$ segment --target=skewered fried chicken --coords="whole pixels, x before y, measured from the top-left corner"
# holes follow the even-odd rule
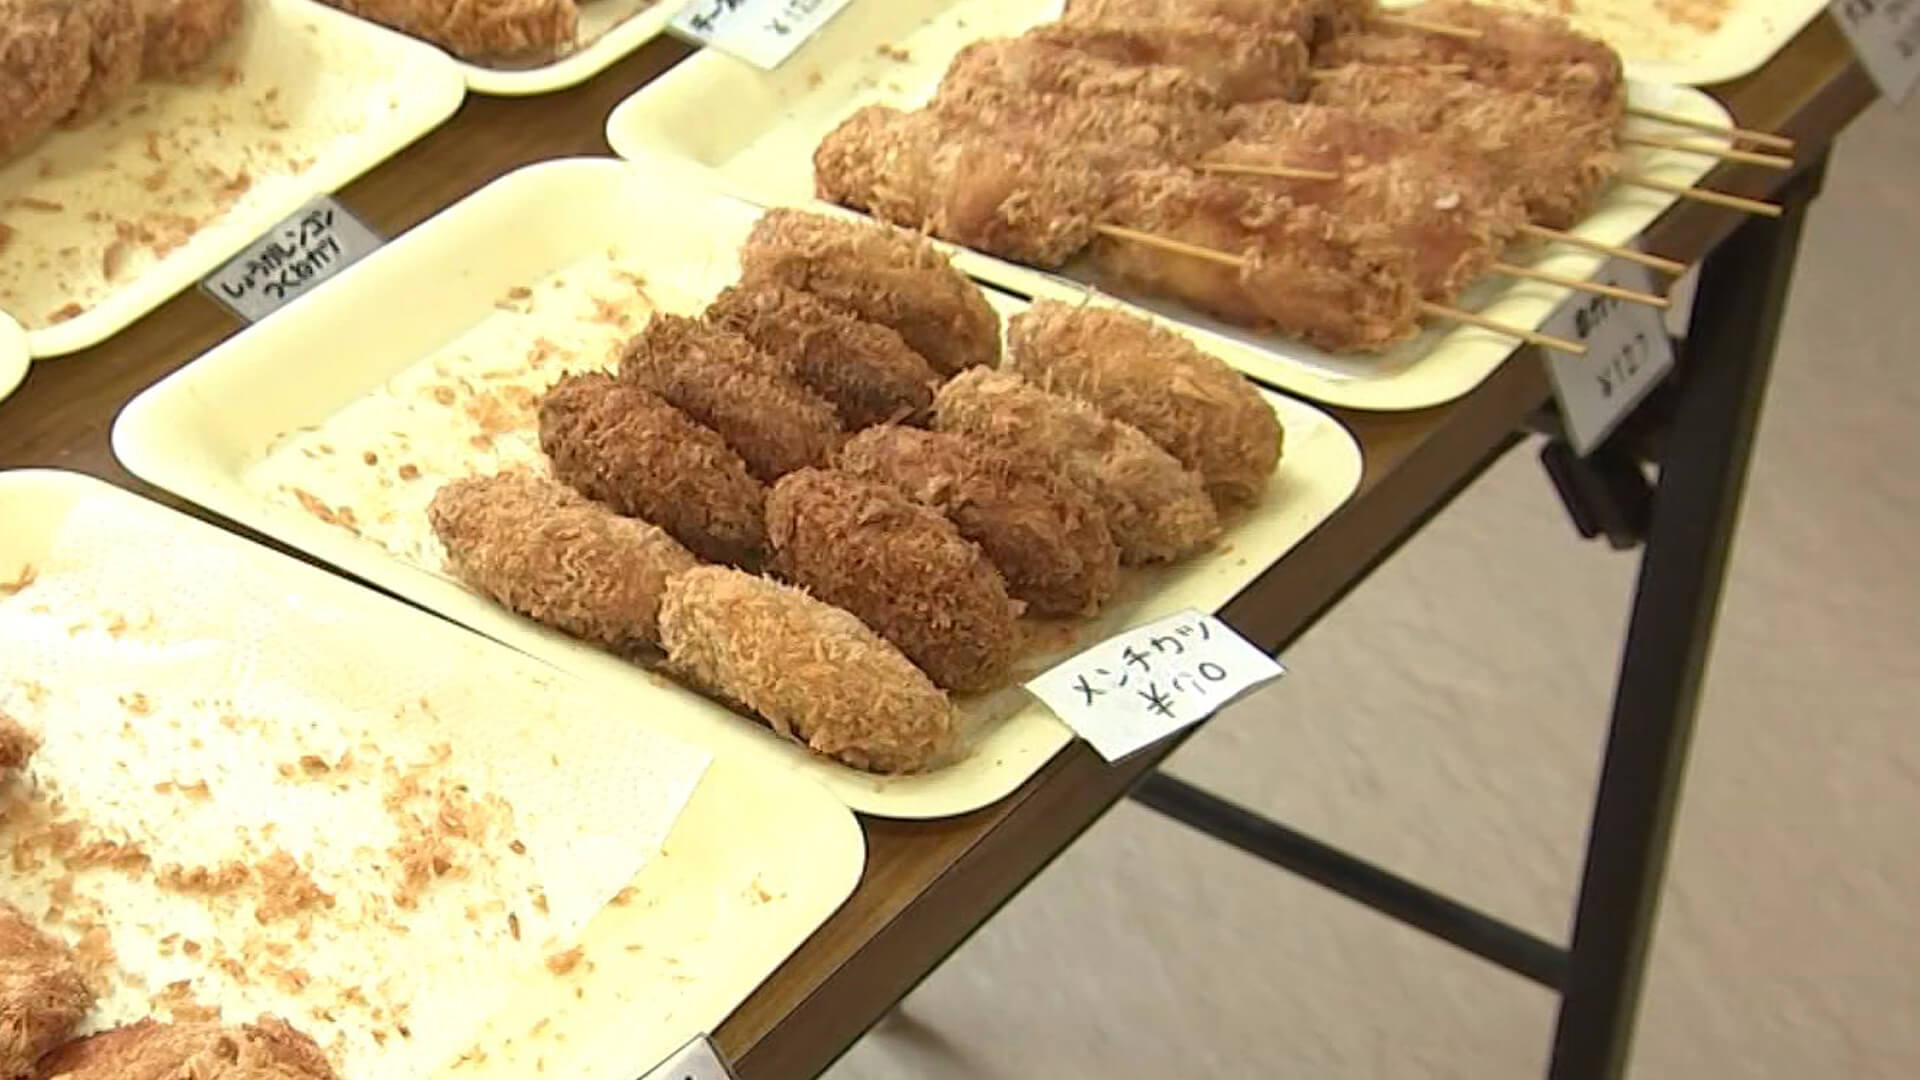
[[[1305,94],[1309,56],[1303,40],[1294,33],[1250,34],[1229,22],[1216,18],[1117,18],[1040,25],[1021,39],[1128,65],[1160,65],[1183,70],[1202,82],[1215,96],[1229,102],[1250,102],[1278,98],[1297,99]]]
[[[326,0],[343,10],[433,43],[467,60],[545,60],[561,54],[576,41],[579,10],[576,0]]]
[[[244,16],[244,0],[138,0],[145,8],[145,30],[143,72],[146,77],[179,81],[191,79],[202,72],[214,52],[238,31]]]
[[[1013,132],[1063,155],[1068,151],[1106,173],[1159,161],[1188,161],[1225,139],[1229,129],[1223,110],[1195,109],[1159,102],[1038,92],[973,77],[945,81],[930,107],[945,123],[1002,138]]]
[[[63,119],[64,126],[79,126],[96,117],[137,83],[142,76],[146,29],[144,14],[138,4],[117,0],[91,0],[80,5],[88,11],[91,25],[88,76],[71,111]]]
[[[983,39],[964,46],[949,65],[941,87],[986,85],[1012,91],[1093,99],[1114,99],[1153,103],[1191,111],[1219,108],[1225,101],[1216,84],[1202,79],[1184,67],[1122,56],[1103,56],[1083,49],[1070,38],[1084,36],[1070,33],[1066,42],[1044,40],[1045,26],[1023,37]],[[1295,71],[1296,81],[1304,81],[1304,71]]]
[[[1314,44],[1338,33],[1350,33],[1364,26],[1375,9],[1372,0],[1067,0],[1062,22],[1087,22],[1121,18],[1162,19],[1212,18],[1235,24],[1244,32],[1291,33]]]
[[[0,162],[32,146],[73,110],[91,75],[91,21],[84,9],[63,0],[0,0]]]

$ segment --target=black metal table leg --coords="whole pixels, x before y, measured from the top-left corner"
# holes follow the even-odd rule
[[[1675,370],[1673,423],[1662,446],[1660,475],[1617,686],[1609,737],[1595,802],[1549,1076],[1551,1080],[1614,1080],[1624,1074],[1698,697],[1753,442],[1805,215],[1824,173],[1824,158],[1797,175],[1779,194],[1786,211],[1779,219],[1752,218],[1711,254],[1702,268],[1687,354]]]

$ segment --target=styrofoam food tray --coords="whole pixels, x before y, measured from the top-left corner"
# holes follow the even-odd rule
[[[801,205],[813,196],[812,154],[820,139],[858,108],[874,103],[915,108],[929,97],[955,52],[980,37],[1019,33],[1060,10],[1058,3],[1036,5],[1014,0],[911,0],[897,4],[857,6],[842,14],[782,67],[767,73],[711,49],[690,58],[622,103],[608,119],[608,140],[617,153],[632,160],[686,159],[709,171],[723,188],[759,202]],[[1141,297],[1140,304],[1204,330],[1232,363],[1257,379],[1319,401],[1369,410],[1419,409],[1452,400],[1477,386],[1519,343],[1503,335],[1468,327],[1436,326],[1379,357],[1336,357],[1288,339],[1240,331],[1177,304]],[[1459,304],[1510,325],[1536,329],[1569,293],[1567,289],[1520,280],[1489,280],[1479,283]],[[1676,200],[1672,195],[1616,185],[1574,232],[1612,245],[1630,241]],[[976,277],[1025,296],[1078,295],[1091,275],[1070,265],[1062,277],[970,251],[956,261]],[[1729,118],[1716,101],[1692,89],[1635,84],[1631,99],[1722,124]],[[1642,148],[1629,155],[1636,169],[1674,184],[1691,184],[1714,163],[1700,155]],[[1576,248],[1514,256],[1543,270],[1586,279],[1605,258]]]
[[[965,702],[975,733],[965,759],[921,776],[878,778],[809,754],[765,728],[596,649],[537,626],[474,594],[449,577],[397,557],[298,507],[262,495],[250,478],[283,434],[322,424],[496,313],[496,300],[560,270],[571,280],[583,258],[630,239],[645,249],[622,273],[640,278],[665,310],[697,311],[739,272],[735,251],[761,210],[667,171],[648,173],[618,161],[583,159],[540,164],[507,175],[316,290],[310,297],[243,333],[144,393],[123,413],[114,430],[115,451],[130,470],[169,489],[556,665],[702,712],[716,727],[713,743],[819,778],[854,808],[894,817],[943,817],[983,806],[1010,792],[1070,740],[1067,729],[1017,687]],[[1276,396],[1271,399],[1286,428],[1286,453],[1266,501],[1234,525],[1220,551],[1131,579],[1129,591],[1098,621],[1076,625],[1081,642],[1186,607],[1217,610],[1335,510],[1356,489],[1362,466],[1356,443],[1334,420],[1308,405]],[[325,333],[332,362],[288,368],[287,349]],[[448,471],[492,471],[462,448]],[[335,506],[351,492],[314,483],[320,502]],[[351,484],[360,457],[343,446],[340,465]],[[988,291],[1004,315],[1020,309],[1018,301]],[[547,328],[552,340],[568,340],[561,329]],[[415,442],[416,461],[431,456]]]
[[[0,401],[4,401],[24,381],[30,362],[30,356],[26,335],[16,322],[0,312]]]
[[[1740,78],[1764,65],[1829,5],[1822,0],[1581,0],[1569,6],[1561,0],[1481,0],[1522,11],[1543,12],[1564,16],[1579,30],[1604,40],[1620,52],[1630,77],[1653,82],[1704,86]],[[1387,7],[1412,6],[1421,0],[1384,0]]]
[[[524,68],[499,67],[456,59],[471,91],[494,96],[527,96],[553,92],[583,83],[662,34],[682,0],[585,0],[580,4],[579,39],[588,43],[566,56],[542,65]]]
[[[464,83],[449,58],[429,46],[307,0],[254,0],[239,38],[226,47],[200,82],[188,86],[147,81],[79,131],[58,132],[30,153],[0,168],[0,219],[16,231],[0,260],[0,306],[27,328],[33,356],[67,354],[104,340],[194,283],[318,193],[335,191],[449,118],[464,98]]]
[[[562,981],[540,973],[515,985],[506,1007],[483,1025],[477,1016],[474,1043],[486,1056],[446,1070],[448,1075],[526,1076],[539,1058],[558,1075],[631,1080],[689,1038],[715,1027],[851,894],[865,865],[864,836],[850,813],[819,786],[737,755],[713,760],[657,856],[631,881],[632,901],[608,906],[589,923],[580,944],[592,962]],[[559,682],[579,694],[578,681],[402,603],[91,478],[57,471],[22,470],[0,474],[0,581],[17,581],[25,568],[46,563],[63,524],[79,509],[102,500],[141,525],[141,536],[173,536],[218,553],[223,562],[284,580],[284,601],[265,649],[309,650],[316,635],[301,630],[325,625],[363,627],[361,655],[324,657],[326,670],[374,670],[414,662],[465,668],[472,683]],[[594,692],[610,716],[697,744],[708,727],[674,704],[602,686]],[[217,695],[223,690],[154,685],[156,701],[172,689]],[[142,558],[139,548],[127,547],[127,559]]]

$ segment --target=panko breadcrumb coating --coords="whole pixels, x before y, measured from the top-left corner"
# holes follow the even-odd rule
[[[447,551],[449,566],[469,585],[515,611],[568,634],[621,650],[639,643],[658,645],[657,614],[667,577],[695,566],[698,561],[666,532],[641,520],[622,517],[551,480],[514,473],[454,481],[440,488],[429,507],[429,521]]]
[[[180,81],[189,80],[201,74],[217,49],[238,32],[243,19],[246,0],[129,0],[146,5],[146,25],[143,72],[146,77]]]
[[[34,1063],[69,1037],[94,1004],[94,996],[84,982],[75,955],[65,943],[38,930],[23,913],[5,901],[0,901],[0,1080],[16,1080],[34,1075]]]
[[[279,1018],[263,1015],[251,1024],[228,1026],[212,1023],[161,1024],[150,1019],[95,1034],[61,1048],[41,1064],[41,1080],[340,1080],[322,1050],[313,1040]]]
[[[0,711],[0,779],[4,779],[6,772],[22,769],[39,746],[39,741],[15,719],[4,711]]]
[[[984,554],[939,512],[912,501],[890,485],[830,470],[804,469],[782,479],[774,488],[767,505],[768,534],[775,551],[773,566],[781,576],[827,602],[845,609],[894,644],[940,686],[957,691],[983,690],[994,686],[1013,658],[1019,606],[1008,597],[1003,579]]]
[[[890,484],[915,501],[944,513],[964,537],[978,544],[1005,579],[1008,593],[1040,616],[1092,615],[1112,592],[1117,582],[1118,554],[1103,511],[1088,493],[1039,462],[1020,459],[969,436],[888,425],[869,429],[850,440],[837,461],[840,471]]]
[[[86,9],[67,0],[0,0],[0,162],[27,150],[72,111],[91,75],[91,21]]]
[[[440,46],[463,59],[483,61],[535,61],[555,58],[573,47],[578,33],[578,6],[575,0],[326,0],[344,10]]]
[[[834,406],[843,425],[851,431],[882,423],[925,418],[940,378],[896,331],[848,313],[812,295],[778,285],[741,285],[727,287],[707,309],[706,319],[743,336],[766,353],[784,362],[800,381]]]
[[[620,362],[620,377],[645,387],[721,436],[742,457],[753,476],[768,483],[799,468],[825,463],[837,449],[843,434],[833,407],[783,372],[780,364],[737,333],[690,318],[662,313],[655,315],[641,334],[630,342]]]
[[[922,237],[890,226],[846,221],[790,209],[773,209],[762,216],[739,253],[744,282],[779,284],[811,293],[862,318],[892,328],[941,375],[951,375],[972,366],[997,364],[1000,352],[1000,321],[978,288]]]
[[[1050,464],[1092,491],[1105,513],[1124,565],[1174,560],[1204,547],[1217,537],[1221,527],[1202,480],[1136,428],[1106,416],[1086,403],[1044,390],[1011,373],[977,369],[954,378],[935,397],[935,429],[969,434],[1017,455]]]
[[[671,665],[698,683],[754,709],[781,734],[852,766],[881,774],[925,770],[950,747],[954,733],[949,699],[895,647],[849,613],[782,584],[727,568],[701,567],[670,579],[659,622]]]
[[[88,76],[73,107],[62,120],[65,125],[76,126],[93,119],[134,86],[142,77],[145,40],[145,20],[140,5],[145,0],[87,0],[84,4],[91,23]]]
[[[559,481],[625,515],[639,518],[663,528],[703,560],[757,567],[765,556],[764,509],[765,487],[748,473],[746,465],[719,435],[695,422],[649,390],[602,373],[567,375],[546,394],[539,407],[540,442]]]
[[[1211,496],[1222,505],[1256,502],[1281,458],[1283,433],[1273,409],[1246,378],[1184,337],[1142,318],[1108,308],[1039,301],[1009,322],[1009,350],[1014,369],[1038,386],[1086,401],[1110,417],[1135,426],[1204,480]]]

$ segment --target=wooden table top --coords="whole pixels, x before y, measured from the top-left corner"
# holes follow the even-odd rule
[[[1013,795],[973,814],[931,823],[863,819],[870,855],[864,879],[851,900],[719,1028],[715,1038],[744,1078],[783,1080],[817,1074],[1169,751],[1167,746],[1109,768],[1082,744],[1074,744]],[[1495,458],[1549,396],[1541,365],[1523,352],[1468,396],[1448,405],[1413,413],[1371,414],[1333,409],[1364,448],[1365,472],[1359,492],[1345,508],[1235,600],[1223,615],[1253,641],[1276,651],[1296,637]],[[388,236],[395,235],[513,168],[554,157],[609,154],[602,125],[617,102],[689,53],[684,46],[663,38],[576,90],[530,99],[470,98],[453,120],[345,190],[342,200]],[[68,357],[36,363],[16,395],[0,404],[0,467],[57,467],[95,475],[162,502],[209,517],[129,475],[110,454],[109,430],[120,408],[138,392],[239,329],[230,315],[203,296],[185,293],[99,347]],[[1875,94],[1836,28],[1822,17],[1755,75],[1713,90],[1746,127],[1778,131],[1798,139],[1801,159],[1812,159]],[[1733,213],[1684,203],[1649,232],[1647,249],[1694,262],[1738,222]],[[1704,185],[1762,197],[1780,174],[1743,167],[1717,170]]]

